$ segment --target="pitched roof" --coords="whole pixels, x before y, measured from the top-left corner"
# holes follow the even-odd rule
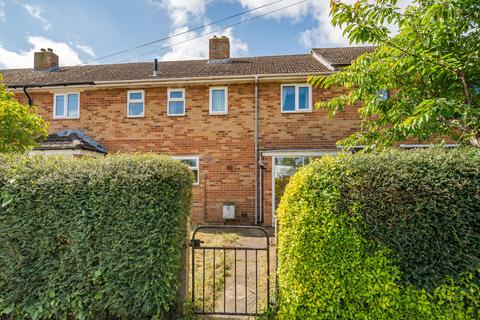
[[[38,147],[33,149],[35,150],[88,150],[104,154],[108,151],[101,145],[96,142],[88,136],[81,130],[66,130],[54,133],[47,136],[46,140],[40,142]]]
[[[329,72],[330,71],[310,54],[297,55],[273,56],[243,58],[232,58],[225,61],[194,60],[184,61],[173,61],[159,62],[157,79],[168,79],[191,78],[225,76],[238,76],[270,74],[288,74]],[[136,63],[92,65],[65,67],[60,67],[57,71],[48,72],[31,69],[20,69],[0,70],[4,77],[4,83],[10,87],[14,86],[33,85],[39,86],[82,83],[101,81],[134,80],[144,80],[153,79],[153,62],[141,62]]]
[[[61,67],[54,71],[37,71],[33,69],[14,69],[0,70],[4,77],[3,82],[7,87],[40,86],[50,86],[84,84],[105,81],[147,80],[190,79],[198,78],[248,76],[253,75],[279,75],[302,74],[317,74],[332,71],[325,64],[321,62],[311,54],[299,54],[297,55],[288,55],[234,58],[216,61],[204,60],[170,61],[158,62],[158,76],[153,78],[153,62],[144,62],[117,64],[105,64]],[[360,54],[366,52],[368,47],[351,47],[347,48],[339,48],[313,49],[315,53],[319,52],[328,62],[333,64],[344,63],[348,64]]]
[[[348,65],[362,54],[371,52],[375,50],[375,46],[361,46],[357,47],[349,47],[327,48],[313,48],[312,51],[317,54],[321,56],[334,67],[344,66]]]

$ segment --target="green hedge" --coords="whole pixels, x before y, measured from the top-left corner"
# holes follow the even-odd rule
[[[447,150],[433,149],[416,151],[390,151],[385,153],[331,157],[324,157],[301,169],[292,179],[278,208],[279,238],[279,267],[278,272],[280,300],[279,318],[287,319],[480,319],[480,150],[470,149]]]
[[[175,303],[182,249],[185,244],[187,220],[190,211],[192,175],[187,167],[168,157],[149,154],[145,155],[119,155],[96,159],[77,159],[6,156],[0,157],[0,190],[3,206],[0,210],[0,313],[23,319],[71,318],[84,319],[120,318],[125,319],[143,319],[163,316],[170,312]]]

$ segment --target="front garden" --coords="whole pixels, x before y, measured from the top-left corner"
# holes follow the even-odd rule
[[[480,150],[470,148],[453,150],[437,149],[410,151],[391,150],[381,153],[321,157],[297,172],[288,185],[278,211],[278,295],[275,308],[269,311],[268,318],[283,319],[480,319]],[[185,298],[184,253],[187,243],[186,225],[190,208],[192,176],[187,167],[168,157],[148,154],[111,156],[100,159],[79,159],[32,157],[5,155],[0,158],[0,313],[11,319],[147,319],[180,318],[181,300]]]

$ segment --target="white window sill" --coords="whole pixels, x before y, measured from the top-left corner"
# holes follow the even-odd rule
[[[182,114],[167,114],[168,117],[182,117],[187,115],[184,113]]]
[[[53,120],[76,120],[80,119],[80,117],[53,117]]]
[[[228,115],[228,112],[211,112],[210,110],[209,115]]]
[[[303,110],[287,111],[281,110],[281,113],[291,114],[294,113],[310,113],[314,111],[311,109],[301,109]]]

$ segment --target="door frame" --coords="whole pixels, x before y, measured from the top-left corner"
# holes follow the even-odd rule
[[[264,152],[263,151],[262,156],[271,157],[271,168],[272,174],[271,179],[272,179],[271,183],[272,201],[271,209],[272,219],[272,227],[277,228],[277,222],[275,210],[275,204],[276,200],[275,195],[275,158],[284,158],[288,157],[292,158],[309,156],[311,157],[327,155],[337,155],[342,150],[336,149],[304,149],[302,150],[279,150]]]

